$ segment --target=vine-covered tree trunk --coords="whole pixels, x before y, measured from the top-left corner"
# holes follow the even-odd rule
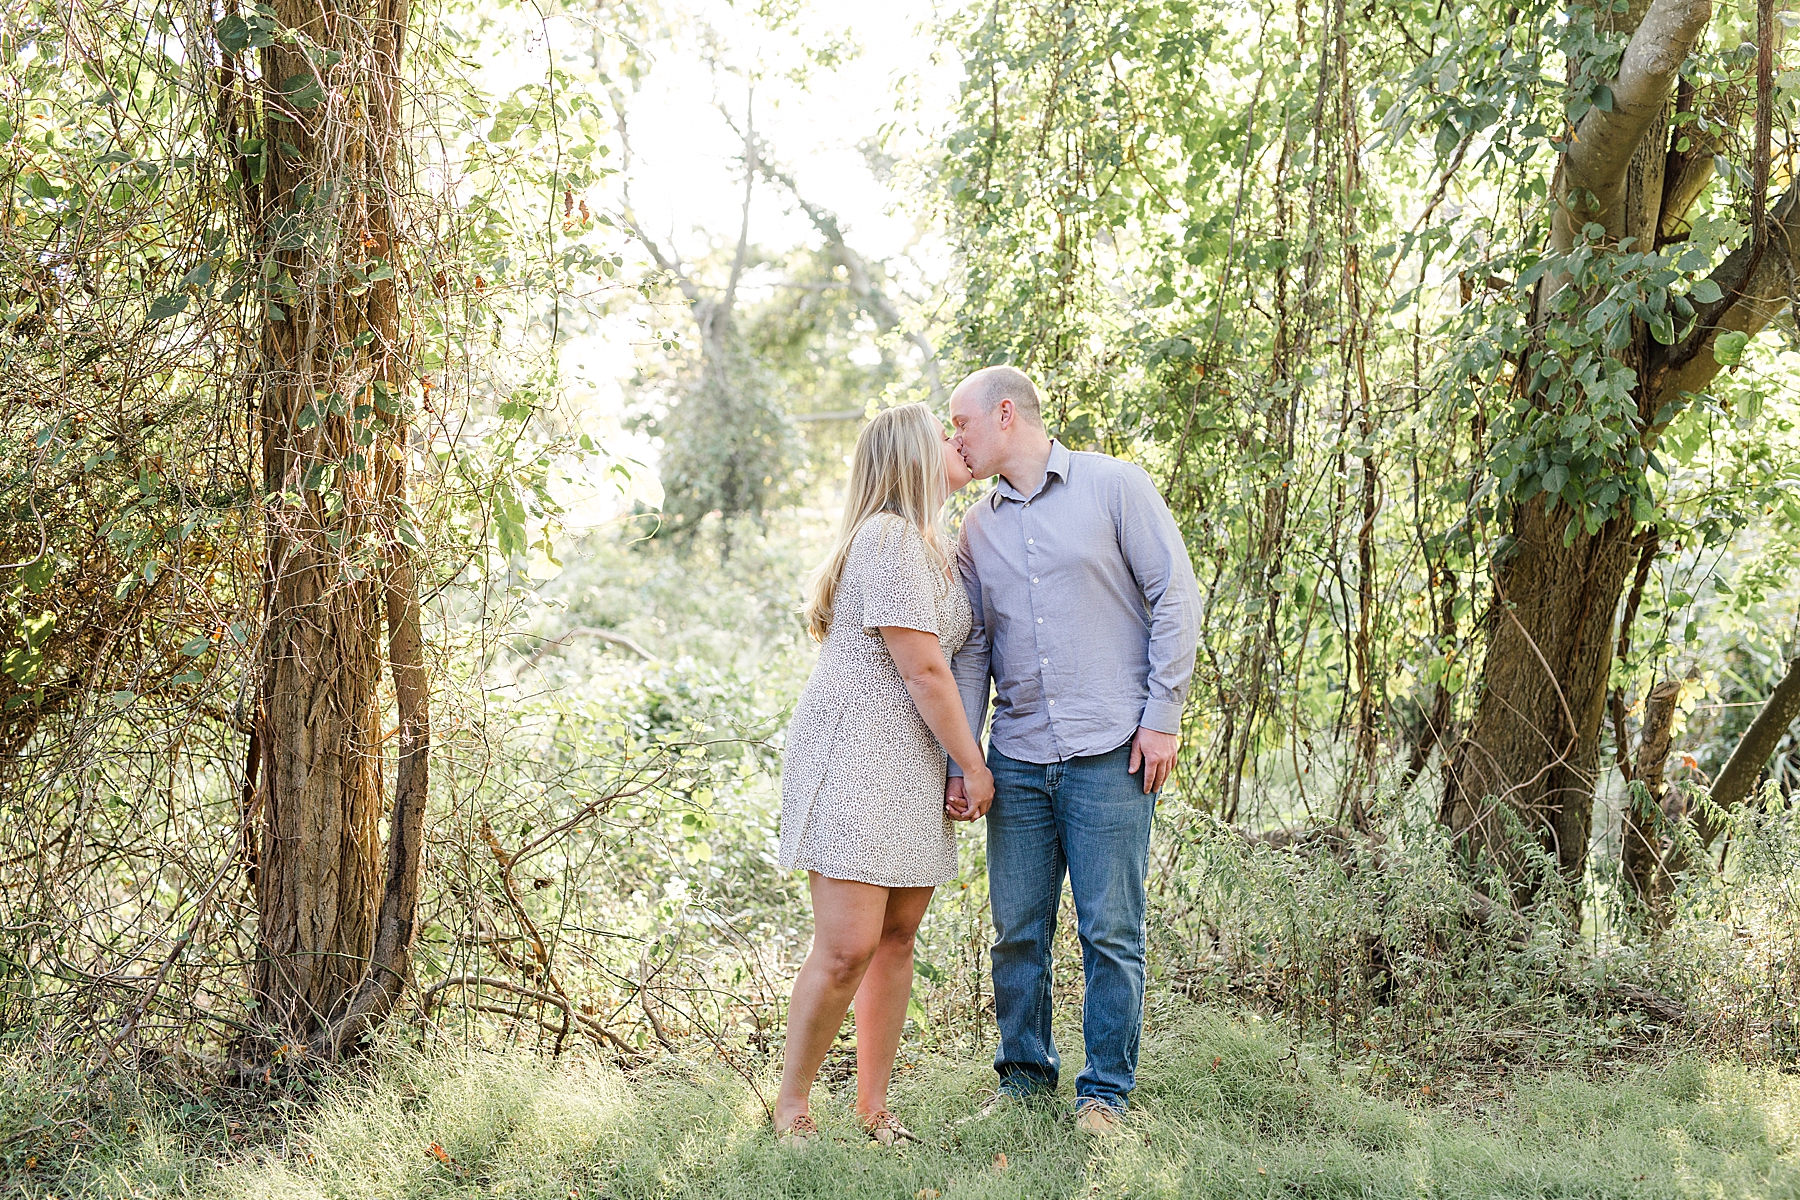
[[[1786,301],[1800,229],[1800,192],[1788,191],[1744,244],[1694,289],[1686,318],[1670,317],[1658,338],[1642,315],[1631,317],[1631,334],[1611,357],[1629,372],[1630,420],[1618,423],[1623,449],[1585,463],[1565,450],[1553,466],[1543,457],[1532,477],[1541,489],[1514,502],[1511,533],[1495,560],[1481,688],[1470,728],[1447,763],[1441,815],[1470,856],[1500,865],[1521,902],[1536,897],[1543,877],[1530,866],[1538,846],[1570,886],[1579,885],[1585,866],[1599,766],[1598,743],[1619,605],[1636,553],[1627,475],[1642,474],[1667,422],[1719,371],[1721,338],[1757,332]],[[1605,90],[1608,102],[1586,111],[1563,146],[1552,189],[1551,268],[1538,283],[1534,351],[1517,364],[1520,385],[1547,419],[1564,416],[1549,394],[1557,327],[1591,327],[1590,312],[1635,271],[1662,268],[1625,258],[1679,239],[1685,215],[1713,175],[1713,136],[1683,133],[1668,111],[1680,68],[1712,17],[1708,0],[1641,0],[1616,19],[1631,38]],[[1596,526],[1583,520],[1595,494],[1612,482],[1611,513]],[[1767,179],[1765,138],[1757,178]]]
[[[398,155],[398,75],[408,18],[406,0],[342,6],[311,0],[275,0],[276,21],[298,37],[246,27],[262,48],[261,147],[247,163],[251,205],[266,259],[258,418],[265,490],[264,638],[257,740],[261,755],[262,834],[257,863],[259,937],[253,984],[259,1021],[270,1037],[332,1055],[387,1010],[408,975],[426,785],[427,703],[414,569],[404,529],[407,349],[401,329],[393,259]],[[384,617],[398,703],[399,772],[384,877],[380,819],[385,809],[380,683]]]

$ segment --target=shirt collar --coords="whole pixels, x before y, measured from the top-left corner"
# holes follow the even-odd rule
[[[1067,484],[1072,452],[1059,441],[1052,438],[1046,466],[1045,479],[1031,497],[1024,496],[1003,477],[999,475],[989,503],[996,511],[1003,499],[1026,502],[1042,494],[1048,486],[1050,477],[1054,476],[1062,482]]]

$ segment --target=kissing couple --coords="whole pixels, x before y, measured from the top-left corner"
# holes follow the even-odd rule
[[[793,987],[774,1133],[789,1144],[819,1136],[808,1102],[814,1077],[854,1003],[858,1114],[870,1137],[886,1145],[911,1136],[887,1109],[887,1092],[912,986],[915,934],[936,887],[957,875],[955,823],[986,819],[999,1083],[989,1107],[1055,1094],[1060,1066],[1051,1027],[1051,949],[1065,874],[1072,888],[1083,960],[1085,1064],[1075,1082],[1075,1122],[1090,1134],[1118,1131],[1134,1084],[1145,998],[1146,884],[1152,812],[1178,752],[1180,721],[1195,657],[1200,604],[1192,567],[1177,524],[1144,469],[1099,453],[1073,452],[1046,434],[1037,390],[1025,373],[1003,365],[974,372],[952,392],[948,433],[924,403],[886,409],[864,427],[854,449],[843,516],[828,556],[808,579],[804,615],[821,653],[788,728],[783,767],[779,864],[808,872],[815,922],[814,942]],[[952,553],[941,524],[944,501],[976,477],[998,481],[967,513]],[[988,752],[979,747],[992,685],[994,709]]]

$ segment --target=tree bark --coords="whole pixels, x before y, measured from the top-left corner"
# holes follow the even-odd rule
[[[1724,813],[1746,801],[1781,739],[1800,716],[1800,654],[1789,662],[1787,671],[1744,734],[1711,788],[1710,799],[1714,810]],[[1703,845],[1710,845],[1718,836],[1722,823],[1712,814],[1703,814],[1697,823],[1697,832]]]
[[[404,388],[411,374],[400,324],[393,258],[398,197],[399,75],[408,17],[407,0],[380,0],[359,11],[309,0],[276,0],[276,17],[327,53],[308,56],[292,41],[262,50],[265,176],[254,213],[267,263],[258,415],[265,488],[264,637],[256,744],[260,747],[263,833],[257,867],[258,947],[252,983],[261,1029],[278,1044],[334,1055],[389,1007],[407,976],[417,898],[419,849],[427,787],[428,703],[414,562],[399,535],[406,490]],[[399,764],[385,884],[379,823],[385,806],[379,688],[384,610],[399,714]]]
[[[1682,819],[1684,807],[1680,791],[1666,792],[1663,773],[1670,748],[1672,723],[1681,691],[1679,681],[1666,680],[1654,686],[1647,695],[1633,783],[1629,786],[1622,828],[1622,868],[1626,880],[1633,893],[1639,913],[1652,931],[1666,928],[1669,917],[1669,899],[1673,891],[1674,831]]]
[[[1488,641],[1479,696],[1470,726],[1447,763],[1441,816],[1471,859],[1485,859],[1503,873],[1517,902],[1533,901],[1554,870],[1576,903],[1585,870],[1616,612],[1635,556],[1634,523],[1624,506],[1592,535],[1580,528],[1566,543],[1563,535],[1573,513],[1548,508],[1542,495],[1513,510],[1510,542],[1493,566],[1494,595],[1486,621]],[[1631,36],[1611,85],[1612,105],[1585,113],[1558,162],[1549,241],[1552,254],[1573,252],[1589,226],[1599,226],[1608,245],[1631,239],[1631,251],[1646,250],[1679,226],[1709,177],[1707,168],[1670,147],[1668,103],[1679,69],[1711,20],[1708,0],[1655,0],[1623,14]],[[1790,191],[1773,214],[1789,236],[1768,240],[1784,249],[1758,257],[1746,245],[1711,274],[1723,298],[1699,312],[1692,330],[1673,347],[1655,345],[1641,326],[1619,357],[1635,373],[1639,444],[1647,453],[1690,394],[1707,386],[1720,368],[1710,350],[1724,330],[1757,331],[1785,301],[1791,246],[1800,246],[1800,203]],[[1557,316],[1551,301],[1570,279],[1554,272],[1541,284],[1535,313],[1540,321],[1581,319]]]
[[[1566,511],[1552,514],[1540,498],[1515,511],[1511,555],[1495,567],[1495,595],[1487,615],[1488,641],[1480,696],[1470,729],[1449,759],[1440,815],[1473,858],[1487,858],[1511,883],[1516,901],[1527,904],[1550,879],[1532,864],[1544,854],[1566,884],[1577,885],[1585,868],[1599,755],[1598,737],[1612,656],[1614,612],[1636,554],[1627,517],[1616,517],[1591,536],[1582,531],[1565,546]]]

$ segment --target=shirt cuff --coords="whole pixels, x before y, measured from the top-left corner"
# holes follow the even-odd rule
[[[1179,735],[1183,706],[1180,702],[1171,700],[1151,700],[1146,703],[1139,725],[1144,728],[1173,735]]]
[[[965,773],[952,757],[947,760],[947,777],[956,778],[963,777]]]

